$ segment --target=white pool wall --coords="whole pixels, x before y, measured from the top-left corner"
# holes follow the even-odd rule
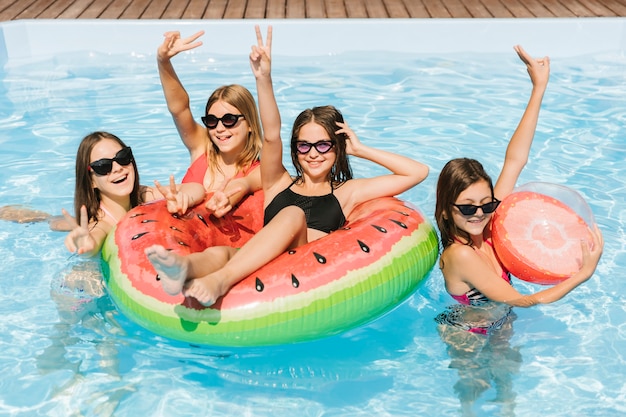
[[[167,30],[180,30],[184,37],[204,29],[204,47],[217,54],[238,54],[247,50],[254,41],[254,24],[261,25],[263,34],[270,23],[274,28],[273,53],[277,55],[298,56],[315,56],[341,53],[347,51],[372,51],[379,50],[414,53],[497,53],[510,51],[513,45],[520,44],[534,54],[555,57],[569,57],[601,52],[624,54],[626,42],[626,18],[534,18],[530,19],[342,19],[206,20],[21,20],[0,23],[0,63],[22,60],[45,58],[60,53],[84,51],[111,54],[154,54],[160,38]]]

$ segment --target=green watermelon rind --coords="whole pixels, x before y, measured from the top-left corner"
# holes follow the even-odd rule
[[[220,316],[220,312],[213,309],[193,310],[180,305],[172,306],[145,295],[133,287],[122,271],[114,239],[107,239],[103,252],[103,267],[109,293],[121,312],[133,321],[151,331],[162,336],[191,343],[220,346],[257,346],[301,342],[339,333],[368,322],[392,309],[411,294],[428,275],[435,263],[438,253],[437,236],[431,224],[424,220],[414,232],[395,243],[390,251],[373,263],[362,267],[333,282],[302,294],[274,301],[267,309],[251,307],[246,318],[230,320]]]

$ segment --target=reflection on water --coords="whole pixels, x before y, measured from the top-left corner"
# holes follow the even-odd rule
[[[552,410],[554,416],[626,414],[621,377],[626,374],[625,287],[619,271],[626,268],[624,228],[626,192],[623,123],[626,118],[626,80],[624,56],[600,55],[552,62],[552,72],[529,162],[519,182],[542,181],[562,183],[581,192],[590,205],[606,240],[604,256],[595,276],[558,304],[516,310],[515,333],[509,322],[488,337],[439,328],[433,319],[451,303],[438,269],[408,301],[373,323],[343,334],[308,343],[267,348],[233,349],[191,346],[159,337],[126,320],[102,293],[96,262],[67,257],[61,233],[50,232],[46,222],[29,224],[0,221],[0,413],[17,416],[170,415],[259,416],[457,416],[461,407],[465,414],[535,416],[538,410]],[[488,172],[499,172],[504,149],[526,103],[530,86],[527,74],[512,50],[497,55],[435,56],[359,52],[323,57],[277,58],[274,63],[276,89],[287,138],[292,120],[304,107],[332,103],[340,109],[363,142],[416,158],[432,167],[428,179],[402,196],[433,218],[435,181],[443,164],[452,157],[465,156],[482,160]],[[167,179],[171,172],[180,179],[190,161],[165,106],[153,56],[102,56],[77,53],[48,60],[0,69],[1,88],[5,99],[0,101],[0,205],[24,205],[53,215],[72,207],[74,161],[77,144],[88,131],[110,130],[133,146],[143,183]],[[199,116],[212,89],[233,82],[254,86],[246,56],[213,56],[208,46],[200,53],[177,57],[176,68],[189,91],[195,116]],[[382,174],[377,167],[360,160],[353,165],[355,176]],[[515,282],[522,294],[538,290],[531,283]]]

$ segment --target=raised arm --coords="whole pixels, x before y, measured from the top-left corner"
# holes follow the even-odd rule
[[[522,170],[527,163],[538,120],[542,100],[549,80],[550,62],[548,56],[534,60],[520,45],[513,47],[520,58],[526,65],[533,87],[526,109],[508,145],[502,170],[494,188],[495,197],[501,200],[511,193],[517,181]]]
[[[261,178],[264,190],[277,182],[279,178],[287,172],[282,163],[282,143],[280,134],[281,128],[281,119],[274,93],[271,72],[271,59],[272,27],[268,26],[266,41],[264,45],[259,25],[255,26],[257,45],[253,45],[250,55],[250,65],[256,80],[260,117],[263,129],[263,144],[261,158]]]
[[[401,155],[364,145],[346,123],[337,123],[338,127],[337,133],[347,135],[346,150],[348,154],[379,164],[389,170],[391,174],[370,178],[356,179],[346,183],[350,196],[351,204],[347,203],[345,211],[349,213],[354,206],[370,199],[388,196],[395,196],[408,190],[421,182],[428,176],[429,170],[428,166],[422,163]],[[339,192],[345,187],[339,187]]]
[[[184,145],[188,148],[192,162],[206,151],[207,134],[205,128],[194,120],[190,107],[190,100],[188,95],[176,73],[170,60],[180,52],[192,49],[202,45],[201,41],[196,41],[205,31],[200,31],[189,37],[182,39],[178,31],[172,31],[164,33],[164,40],[157,50],[157,57],[158,69],[162,87],[169,111]]]

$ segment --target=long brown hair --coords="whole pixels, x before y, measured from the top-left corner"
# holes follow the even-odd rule
[[[336,154],[336,159],[328,178],[333,184],[340,184],[348,180],[353,178],[353,176],[346,150],[346,135],[334,133],[340,128],[335,122],[344,122],[344,119],[340,111],[333,106],[327,105],[304,110],[296,118],[293,125],[291,137],[291,158],[298,178],[302,178],[302,168],[298,160],[298,154],[296,148],[296,143],[299,138],[299,134],[302,127],[311,122],[315,123],[321,126],[325,129],[334,145],[334,150]]]
[[[213,104],[219,101],[223,101],[235,107],[244,117],[250,128],[248,139],[236,165],[237,173],[245,170],[253,163],[259,159],[262,143],[262,137],[260,120],[255,100],[249,90],[240,85],[234,84],[220,87],[213,92],[209,98],[206,105],[205,114],[208,114],[209,110]],[[207,136],[209,136],[210,143],[207,147],[208,169],[214,174],[221,170],[217,162],[217,158],[219,154],[219,149],[210,139],[207,127]]]
[[[83,138],[77,150],[75,170],[75,183],[74,206],[76,220],[80,219],[80,209],[84,204],[86,208],[89,222],[98,221],[98,213],[100,209],[101,198],[99,190],[93,187],[91,175],[96,175],[91,173],[88,168],[90,163],[91,153],[94,146],[102,140],[107,139],[113,140],[123,147],[127,146],[123,141],[116,136],[107,132],[98,131],[89,134]],[[142,203],[142,198],[140,194],[140,188],[139,175],[136,164],[133,159],[132,163],[135,174],[135,182],[130,197],[131,208]]]
[[[449,161],[442,170],[439,176],[437,185],[436,198],[435,218],[441,235],[441,240],[442,250],[454,242],[455,237],[461,237],[465,239],[471,247],[472,241],[468,233],[457,228],[452,218],[452,208],[458,197],[463,191],[473,184],[482,181],[486,181],[489,185],[492,197],[494,193],[491,179],[484,169],[481,163],[476,160],[467,158],[457,158]]]

